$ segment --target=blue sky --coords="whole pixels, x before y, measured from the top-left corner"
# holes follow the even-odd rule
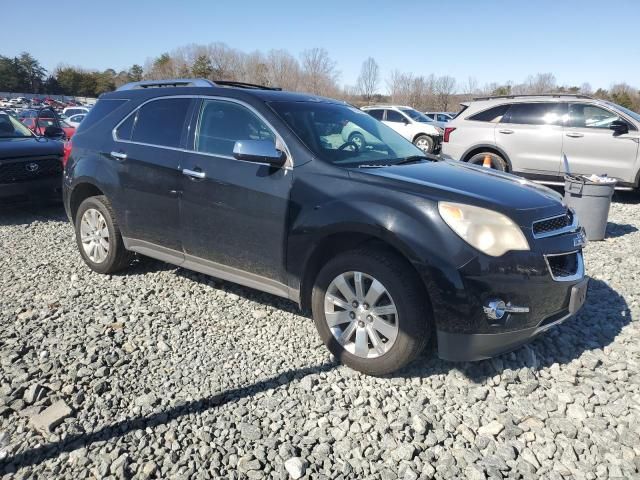
[[[185,44],[221,41],[244,51],[284,48],[297,55],[306,48],[324,47],[338,64],[341,84],[354,84],[364,59],[372,55],[380,65],[383,79],[394,69],[417,74],[451,75],[463,83],[471,75],[481,84],[489,82],[523,81],[529,74],[552,71],[561,85],[588,82],[596,89],[622,80],[640,87],[640,39],[637,32],[640,19],[640,1],[496,1],[486,0],[393,1],[330,0],[318,1],[290,0],[252,1],[180,0],[112,0],[98,3],[85,0],[55,0],[55,12],[42,17],[29,15],[27,5],[37,11],[51,11],[51,1],[31,0],[14,12],[25,21],[2,22],[0,54],[13,56],[27,49],[49,70],[62,63],[97,69],[113,68],[120,70]],[[55,23],[58,38],[26,33],[32,29],[36,32],[38,18]],[[3,5],[3,17],[10,10]]]

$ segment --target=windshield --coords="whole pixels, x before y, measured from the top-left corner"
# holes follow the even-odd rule
[[[428,117],[424,114],[416,110],[408,108],[401,108],[400,110],[407,115],[412,119],[415,121],[420,122],[426,122],[431,123],[433,119],[432,119]]]
[[[31,137],[32,135],[29,129],[16,119],[4,113],[0,113],[0,138],[14,138]]]
[[[640,122],[640,114],[614,103],[610,102],[607,102],[609,105],[631,117],[635,120],[639,122]]]
[[[294,132],[299,138],[318,158],[336,165],[351,167],[388,165],[398,163],[414,157],[424,158],[423,152],[394,131],[364,112],[352,106],[328,103],[306,102],[269,102],[270,106],[276,113]]]

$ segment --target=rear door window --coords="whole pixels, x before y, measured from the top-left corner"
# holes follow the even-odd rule
[[[187,114],[191,102],[191,98],[171,98],[152,101],[140,107],[131,138],[132,141],[142,143],[159,146],[171,147],[175,148],[179,147]]]
[[[367,113],[374,118],[378,120],[382,120],[383,118],[384,110],[380,109],[375,109],[371,110],[367,110],[366,113]]]
[[[502,123],[506,123],[526,125],[562,125],[567,117],[567,104],[551,102],[541,102],[537,103],[520,103],[512,104],[507,114],[503,118]]]

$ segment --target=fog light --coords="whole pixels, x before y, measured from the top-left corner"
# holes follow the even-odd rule
[[[501,320],[506,313],[527,313],[530,311],[529,307],[524,307],[514,306],[510,303],[506,303],[502,300],[498,299],[493,299],[488,302],[483,308],[485,315],[491,320]]]

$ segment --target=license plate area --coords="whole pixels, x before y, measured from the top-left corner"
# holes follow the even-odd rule
[[[569,313],[572,314],[576,313],[583,305],[585,303],[587,294],[588,286],[588,278],[586,278],[580,282],[572,287],[571,292],[569,304]]]

